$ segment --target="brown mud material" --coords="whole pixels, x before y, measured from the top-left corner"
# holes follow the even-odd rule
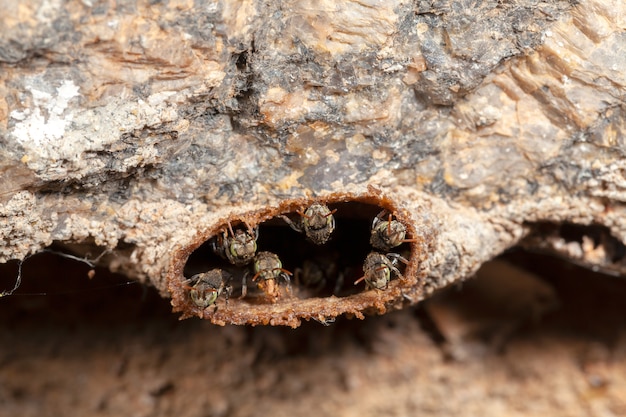
[[[293,327],[299,326],[302,320],[331,321],[342,314],[363,319],[365,314],[382,314],[390,310],[423,299],[423,271],[420,278],[420,265],[427,257],[436,239],[437,231],[424,225],[418,234],[405,208],[397,205],[374,187],[369,187],[367,193],[360,194],[336,193],[325,198],[285,200],[275,207],[259,210],[233,214],[217,222],[215,226],[201,231],[186,244],[175,250],[168,272],[168,286],[175,312],[183,312],[182,318],[197,316],[218,324],[287,325]],[[307,298],[300,298],[299,293],[287,292],[278,297],[249,297],[242,299],[218,300],[217,304],[204,309],[197,306],[191,301],[184,271],[192,253],[229,227],[244,226],[252,230],[285,214],[301,212],[315,202],[326,204],[332,208],[337,207],[338,227],[334,234],[341,233],[342,218],[355,218],[361,222],[362,232],[368,233],[374,215],[385,209],[406,227],[408,236],[412,241],[403,245],[410,249],[410,255],[406,257],[408,261],[401,278],[393,279],[385,290],[361,290],[352,294],[338,297],[332,294],[324,297],[314,295]],[[346,248],[339,242],[336,248],[338,255],[320,246],[317,257],[327,259],[338,256],[340,260],[344,257],[343,252]],[[349,266],[357,271],[362,270],[362,264],[368,252],[364,251]],[[304,241],[306,237],[294,235],[293,245],[297,245],[297,240]],[[333,276],[331,280],[336,281],[339,277]],[[299,258],[298,263],[307,258]]]

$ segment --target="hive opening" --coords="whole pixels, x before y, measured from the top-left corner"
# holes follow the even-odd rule
[[[275,271],[283,277],[275,281],[279,287],[272,290],[279,294],[274,298],[301,299],[328,297],[346,297],[366,291],[366,282],[354,283],[364,275],[363,264],[369,253],[375,251],[385,255],[389,253],[398,254],[404,259],[410,259],[410,246],[408,242],[388,250],[372,247],[370,240],[373,220],[385,209],[377,205],[355,201],[328,203],[328,208],[334,218],[334,227],[326,243],[315,242],[302,228],[298,232],[288,224],[290,220],[297,229],[303,217],[304,207],[282,212],[258,224],[248,225],[241,221],[230,221],[231,231],[226,224],[214,235],[191,253],[184,268],[184,275],[189,285],[194,284],[191,279],[195,275],[218,268],[225,271],[231,288],[230,299],[250,304],[262,304],[267,302],[268,289],[264,288],[258,276],[254,283],[251,279],[256,275],[255,262],[261,253],[269,252],[278,255],[283,271]],[[244,232],[256,238],[256,258],[245,265],[236,265],[223,254],[219,254],[224,234],[230,236]],[[390,258],[398,272],[404,273],[405,265],[396,258]],[[391,271],[391,280],[398,280],[400,276]],[[388,221],[390,212],[386,212],[380,221]],[[290,286],[286,282],[285,275],[289,276]],[[245,298],[240,298],[245,291]]]

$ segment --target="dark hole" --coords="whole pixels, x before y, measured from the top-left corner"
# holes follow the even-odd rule
[[[533,273],[554,287],[560,300],[558,313],[550,316],[550,323],[556,322],[560,332],[569,331],[579,334],[593,334],[596,339],[604,339],[613,343],[624,328],[624,322],[623,318],[626,311],[626,305],[623,301],[626,297],[626,280],[605,274],[595,272],[591,269],[575,265],[557,257],[527,252],[520,249],[515,248],[505,254],[502,258]]]
[[[362,265],[368,253],[373,250],[369,243],[372,220],[383,209],[379,206],[357,202],[329,204],[331,210],[335,210],[335,229],[330,240],[322,245],[317,245],[309,241],[304,234],[294,230],[278,216],[259,225],[259,235],[257,240],[258,252],[263,251],[273,252],[280,257],[283,268],[294,274],[291,278],[292,293],[299,298],[336,296],[341,297],[352,295],[363,291],[365,284],[353,285],[363,274]],[[235,266],[213,253],[210,240],[193,252],[185,267],[184,273],[186,277],[215,268],[220,268],[229,272],[233,277],[231,284],[234,289],[233,296],[238,297],[241,291],[241,283],[244,273],[248,270],[248,292],[255,290],[249,279],[253,276],[251,264],[241,267]],[[405,243],[393,251],[408,258],[408,244]],[[314,272],[323,279],[307,284],[307,277],[315,276]],[[293,220],[298,219],[298,213],[286,213]],[[233,227],[242,228],[246,226],[232,224]],[[315,271],[310,274],[306,271]]]
[[[17,288],[11,293],[16,284],[20,269],[20,263],[16,261],[0,264],[0,292],[4,292],[4,296],[0,297],[0,322],[5,323],[22,316],[46,310],[45,314],[37,313],[38,320],[49,320],[64,319],[89,313],[110,323],[115,320],[122,322],[130,315],[142,313],[148,304],[157,303],[162,312],[169,314],[170,309],[168,303],[159,296],[155,290],[143,285],[120,274],[112,273],[105,268],[97,267],[93,268],[77,259],[84,259],[82,253],[93,252],[93,246],[88,246],[82,251],[71,252],[67,246],[61,246],[57,244],[45,249],[45,251],[28,257],[21,265],[21,280]],[[119,308],[122,303],[125,308]]]
[[[547,222],[541,222],[534,225],[535,235],[552,235],[557,234],[567,241],[582,243],[583,237],[587,237],[593,240],[594,246],[603,246],[608,254],[610,262],[617,263],[623,260],[626,255],[626,247],[621,241],[611,234],[611,230],[608,227],[600,225],[581,225],[570,223],[564,223],[560,224]]]
[[[236,56],[236,60],[235,64],[237,69],[241,71],[245,71],[247,67],[248,53],[249,52],[245,51],[241,53],[234,56]]]
[[[588,225],[590,226],[573,224],[567,223],[562,223],[559,228],[560,235],[567,241],[575,241],[581,243],[583,242],[583,235],[593,239],[595,246],[601,243],[602,236],[605,234],[610,234],[608,228],[600,226]]]

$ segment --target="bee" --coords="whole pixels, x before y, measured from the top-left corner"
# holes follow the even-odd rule
[[[238,266],[242,266],[250,263],[254,257],[257,249],[258,227],[254,229],[247,227],[247,231],[242,229],[233,229],[229,221],[228,223],[228,229],[224,230],[222,234],[215,237],[211,244],[214,252],[231,263]]]
[[[283,268],[279,256],[271,252],[264,251],[258,253],[254,259],[253,267],[254,275],[251,281],[257,281],[260,277],[261,281],[257,285],[263,292],[274,300],[280,297],[280,290],[278,280],[282,278],[287,284],[289,290],[291,272]],[[248,273],[246,272],[243,277],[242,284],[242,293],[240,298],[244,298],[247,294],[247,277]]]
[[[398,260],[408,265],[408,261],[400,255],[391,253],[383,254],[376,252],[370,252],[366,258],[363,266],[364,276],[355,281],[354,285],[358,285],[361,281],[365,281],[366,285],[366,289],[372,289],[383,290],[387,288],[392,276],[392,274],[401,278],[403,277],[400,271],[396,266]]]
[[[302,263],[302,268],[296,268],[294,272],[295,274],[296,286],[301,284],[307,287],[312,288],[317,292],[326,286],[326,279],[329,268],[325,268],[315,261],[305,259]]]
[[[386,210],[383,210],[374,218],[371,229],[370,244],[375,248],[384,251],[388,251],[406,242],[416,242],[416,239],[406,239],[406,227],[400,222],[392,218],[392,214]],[[383,220],[386,214],[388,214],[387,220]]]
[[[295,269],[294,274],[296,285],[301,285],[315,292],[319,292],[328,286],[329,280],[336,279],[335,286],[332,294],[337,294],[340,290],[343,284],[343,273],[339,271],[336,260],[330,259],[330,255],[325,258],[319,257],[304,260],[301,267]]]
[[[318,291],[325,287],[327,283],[327,277],[332,274],[333,270],[336,269],[333,264],[325,266],[319,262],[308,259],[304,260],[301,268],[296,268],[294,272],[295,276],[296,285],[304,285],[305,287],[312,288],[316,291]]]
[[[185,282],[185,286],[189,291],[189,295],[192,302],[198,307],[205,309],[213,304],[217,310],[216,300],[220,295],[224,295],[227,304],[233,288],[229,285],[232,275],[220,269],[214,269],[209,271],[194,275]]]
[[[326,205],[318,203],[314,203],[303,211],[299,210],[297,211],[301,218],[297,224],[286,216],[282,215],[280,217],[294,230],[300,233],[304,233],[309,240],[315,244],[320,245],[324,244],[330,239],[331,235],[335,228],[335,220],[333,215],[337,209],[331,211]]]

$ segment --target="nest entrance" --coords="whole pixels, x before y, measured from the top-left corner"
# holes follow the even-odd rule
[[[335,296],[346,297],[363,291],[363,285],[354,286],[354,282],[363,275],[362,265],[365,258],[373,249],[369,242],[372,221],[383,209],[376,205],[358,202],[343,202],[328,205],[330,210],[334,210],[335,228],[328,242],[321,245],[311,242],[305,235],[294,230],[278,216],[258,224],[257,251],[268,251],[278,255],[282,263],[282,267],[291,272],[291,292],[294,297],[302,298]],[[196,274],[216,268],[227,271],[232,277],[233,296],[238,297],[241,292],[241,284],[244,273],[253,276],[252,265],[235,266],[216,254],[213,249],[215,237],[203,244],[191,254],[185,266],[184,273],[186,279]],[[243,302],[253,302],[259,292],[253,284]],[[409,251],[408,243],[404,243],[393,251],[408,257]],[[246,224],[234,222],[230,224],[234,229],[241,228],[246,229]],[[291,218],[299,215],[296,213],[287,213]]]
[[[417,282],[416,271],[419,260],[414,253],[423,253],[419,249],[426,241],[423,237],[415,235],[415,228],[407,221],[407,215],[385,199],[368,196],[355,198],[343,196],[334,199],[303,201],[286,201],[281,206],[232,216],[196,238],[177,258],[169,282],[174,310],[183,312],[183,317],[198,316],[220,324],[281,324],[298,326],[301,319],[326,322],[341,314],[363,317],[364,312],[384,312],[390,304],[401,305],[405,300],[403,289],[414,291]],[[370,241],[373,219],[385,210],[406,227],[406,238],[416,240],[403,243],[389,250],[372,247]],[[225,271],[226,282],[214,304],[207,307],[193,305],[189,293],[195,275],[216,270]],[[334,229],[329,240],[321,244],[307,234],[302,225],[303,213],[314,204],[321,204],[334,214]],[[363,282],[354,283],[365,274],[362,264],[373,250],[385,256],[391,252],[390,262],[394,262],[388,286],[373,290]],[[245,232],[256,238],[257,257],[239,266],[225,255],[223,239]],[[264,280],[259,277],[253,282],[260,253],[276,254],[280,262],[275,269],[276,279]],[[407,264],[398,264],[396,254],[408,260]],[[383,265],[374,272],[384,270]],[[287,285],[287,274],[291,281]]]

